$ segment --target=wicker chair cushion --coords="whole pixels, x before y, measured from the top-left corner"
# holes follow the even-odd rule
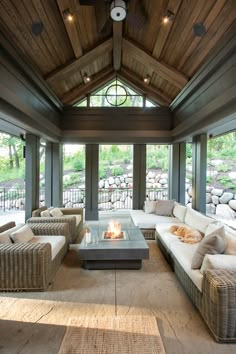
[[[210,269],[221,269],[232,270],[236,270],[236,257],[232,255],[221,254],[218,254],[214,255],[205,255],[200,271],[202,274],[205,270]]]
[[[65,236],[57,236],[41,235],[39,236],[34,236],[30,243],[49,243],[51,246],[51,252],[52,260],[54,260],[54,259],[60,251],[64,245],[66,241],[66,240]]]
[[[52,217],[59,217],[63,216],[63,214],[61,210],[59,209],[61,208],[55,208],[51,210],[50,213]]]

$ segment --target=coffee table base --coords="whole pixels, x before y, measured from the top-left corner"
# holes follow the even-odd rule
[[[84,268],[90,270],[117,269],[134,269],[138,270],[141,269],[142,265],[142,260],[84,260],[83,265]]]

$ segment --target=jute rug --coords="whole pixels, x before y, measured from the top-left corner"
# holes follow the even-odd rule
[[[165,354],[164,348],[157,325],[155,316],[116,316],[107,317],[84,317],[72,318],[67,329],[58,354],[145,354]]]

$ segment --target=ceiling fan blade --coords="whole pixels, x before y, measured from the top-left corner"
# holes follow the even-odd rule
[[[112,21],[110,17],[110,0],[109,1],[103,0],[97,0],[95,6],[96,19],[97,23],[98,32],[102,34],[104,36],[110,34],[112,30]]]
[[[83,6],[94,6],[96,4],[96,0],[79,0],[80,5]]]
[[[130,25],[137,27],[144,26],[148,21],[148,16],[147,12],[145,8],[145,4],[144,4],[143,0],[140,0],[136,2],[135,9],[132,9],[132,11],[129,11],[129,2],[131,2],[131,0],[129,0],[127,4],[128,5],[127,20]]]
[[[109,16],[107,20],[105,23],[102,28],[101,28],[99,32],[104,36],[105,36],[111,33],[112,32],[113,22],[113,21]]]

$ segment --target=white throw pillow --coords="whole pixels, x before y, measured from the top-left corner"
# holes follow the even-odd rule
[[[221,269],[232,270],[236,270],[236,257],[232,255],[218,254],[213,254],[215,255],[206,254],[204,258],[200,271],[202,274],[205,270],[210,269]]]
[[[187,207],[182,205],[178,203],[175,203],[174,206],[173,211],[173,215],[177,218],[182,222],[184,222],[185,216],[187,211]]]
[[[214,221],[214,220],[189,207],[187,207],[186,215],[184,221],[186,224],[192,228],[197,230],[205,234],[206,229],[209,224]]]
[[[50,211],[51,216],[55,217],[59,217],[63,216],[63,214],[61,210],[59,209],[61,208],[55,208]]]
[[[14,227],[7,230],[1,233],[0,234],[0,244],[5,244],[12,243],[12,241],[10,237],[10,234],[15,231],[21,228],[24,224],[19,224],[15,226]]]
[[[24,226],[19,229],[19,230],[15,231],[9,235],[13,243],[23,243],[28,242],[33,239],[34,235],[31,229],[28,225],[24,225]]]
[[[144,204],[144,212],[148,214],[153,213],[155,213],[156,209],[156,201],[145,201]]]
[[[40,213],[41,218],[42,217],[50,217],[51,215],[49,210],[47,209],[43,211]]]

